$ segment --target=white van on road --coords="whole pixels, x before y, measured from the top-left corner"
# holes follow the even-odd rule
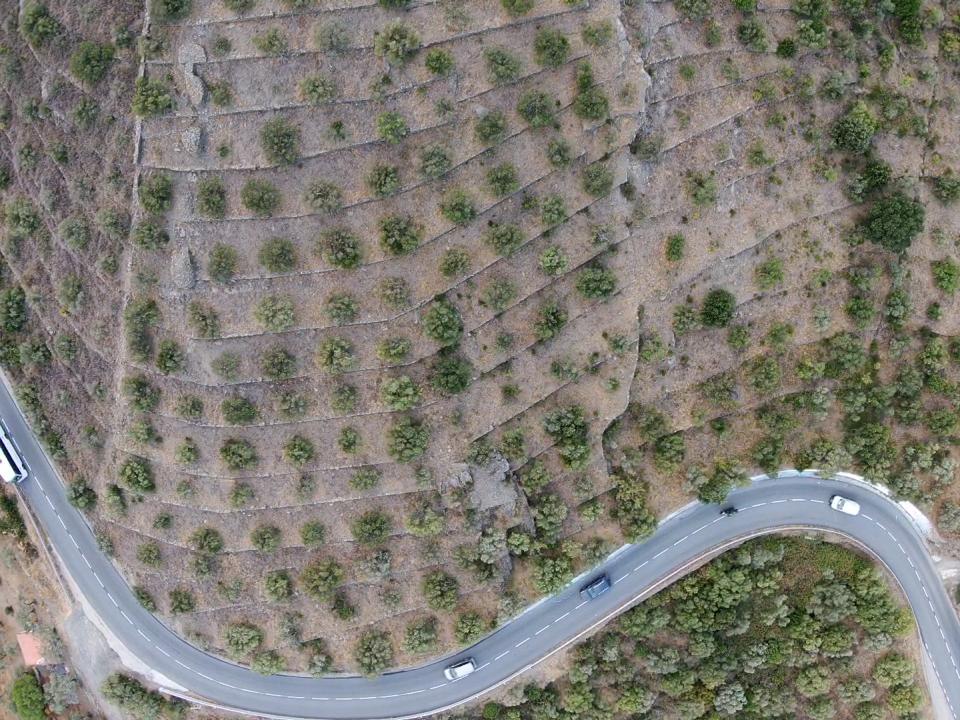
[[[21,456],[7,430],[5,425],[0,419],[0,477],[3,481],[12,483],[17,482],[26,477],[27,471]]]
[[[444,670],[444,674],[447,679],[451,681],[458,680],[471,674],[476,670],[476,664],[473,658],[468,658],[450,666]]]
[[[858,515],[861,509],[859,503],[850,499],[837,495],[833,495],[830,500],[830,507],[839,512],[853,516]]]

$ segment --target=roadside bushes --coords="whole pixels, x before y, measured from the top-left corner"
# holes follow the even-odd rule
[[[137,720],[155,720],[166,715],[173,717],[183,711],[185,705],[179,700],[168,700],[158,693],[147,689],[137,680],[127,675],[120,673],[114,673],[108,677],[100,687],[101,692],[106,699],[116,705]]]
[[[13,682],[10,697],[17,714],[22,720],[45,720],[45,703],[42,689],[33,672],[26,672]]]
[[[384,670],[394,663],[394,650],[389,635],[385,632],[370,630],[361,635],[355,650],[355,659],[361,671],[366,675],[374,675]]]

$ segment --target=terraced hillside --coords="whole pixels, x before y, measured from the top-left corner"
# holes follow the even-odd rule
[[[957,248],[957,150],[949,140],[957,134],[956,4],[926,4],[911,15],[905,4],[891,17],[869,3],[777,3],[716,8],[702,2],[646,3],[624,15],[653,79],[631,173],[648,215],[636,232],[645,275],[640,302],[645,310],[638,370],[631,388],[630,410],[607,433],[609,460],[651,487],[651,505],[661,515],[694,495],[716,501],[749,473],[794,465],[830,469],[857,466],[937,517],[946,547],[956,548],[957,516],[956,451],[958,381]]]
[[[261,642],[233,643],[238,628],[261,627],[263,647],[289,647],[290,638],[324,638],[338,665],[350,665],[357,630],[391,617],[399,661],[478,636],[495,619],[499,593],[490,590],[509,576],[506,530],[532,528],[539,512],[555,535],[567,511],[558,495],[531,510],[516,491],[497,446],[518,466],[560,441],[570,446],[567,461],[596,482],[582,500],[606,488],[598,434],[624,406],[634,359],[626,350],[637,331],[626,217],[632,209],[615,188],[625,176],[626,145],[634,138],[645,78],[619,36],[616,4],[539,3],[527,13],[510,13],[497,3],[292,9],[257,4],[241,15],[218,2],[196,5],[184,19],[153,17],[150,32],[165,35],[163,52],[148,60],[134,103],[144,113],[132,255],[125,286],[128,345],[118,375],[128,406],[114,433],[118,477],[103,477],[97,492],[113,496],[112,532],[127,535],[116,556],[160,610],[178,614],[185,632],[243,658]],[[326,657],[315,642],[281,663],[324,667]],[[278,657],[260,652],[260,667]]]
[[[752,470],[794,465],[861,469],[928,508],[951,543],[960,529],[955,450],[958,393],[956,155],[957,8],[955,3],[735,3],[518,0],[331,2],[286,0],[153,0],[147,12],[26,2],[3,32],[5,74],[3,199],[7,229],[0,322],[4,362],[36,427],[72,482],[70,489],[144,602],[199,645],[270,671],[378,670],[414,662],[475,639],[541,593],[550,593],[624,541],[644,538],[660,517],[695,495],[717,503]]]

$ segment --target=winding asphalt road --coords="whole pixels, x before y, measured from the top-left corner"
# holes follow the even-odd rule
[[[650,540],[620,549],[599,568],[579,578],[558,594],[540,602],[469,649],[427,665],[372,678],[340,677],[262,676],[191,646],[140,606],[113,564],[99,551],[86,520],[66,501],[61,481],[32,434],[5,385],[0,388],[0,413],[31,471],[19,487],[88,607],[132,655],[177,686],[171,690],[215,705],[259,715],[330,720],[358,720],[419,717],[454,707],[504,684],[709,558],[747,538],[790,528],[815,528],[848,536],[879,558],[898,579],[914,612],[923,641],[954,718],[960,720],[960,622],[928,554],[925,543],[901,507],[867,485],[845,479],[821,479],[810,473],[787,472],[731,494],[729,502],[741,510],[733,516],[722,516],[717,506],[693,505],[664,522]],[[578,588],[603,571],[614,584],[609,592],[588,603],[580,598]],[[456,682],[446,681],[442,670],[454,660],[473,656],[478,671]],[[828,501],[836,492],[861,502],[862,514],[852,517],[830,510]]]

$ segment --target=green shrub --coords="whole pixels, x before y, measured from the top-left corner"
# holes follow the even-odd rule
[[[346,339],[335,337],[329,337],[322,342],[317,352],[317,361],[321,368],[331,374],[340,374],[353,368],[356,362],[352,345]]]
[[[444,147],[440,145],[432,145],[427,147],[421,152],[420,161],[420,171],[426,178],[435,179],[440,177],[447,173],[452,167],[452,161],[449,151]]]
[[[484,59],[490,80],[494,85],[501,85],[515,81],[520,77],[522,68],[520,60],[514,55],[502,48],[491,47],[484,50]]]
[[[295,356],[280,346],[276,346],[267,349],[261,357],[260,366],[265,377],[272,380],[276,380],[285,379],[291,377],[295,374],[297,367],[297,362]]]
[[[132,489],[139,492],[151,492],[155,490],[155,484],[152,469],[149,460],[136,456],[131,456],[121,464],[118,473],[119,479],[126,485]]]
[[[400,22],[396,22],[388,25],[381,31],[376,32],[374,36],[374,51],[377,56],[385,58],[390,64],[397,65],[405,63],[417,52],[421,44],[418,34],[405,24]]]
[[[174,340],[166,339],[159,344],[156,362],[157,367],[163,374],[168,374],[180,371],[184,368],[186,356],[180,345]]]
[[[444,218],[458,225],[463,225],[467,224],[477,217],[477,211],[473,199],[467,192],[460,188],[454,188],[446,193],[440,204],[440,210]]]
[[[403,417],[394,423],[388,431],[387,435],[388,443],[388,453],[396,462],[408,463],[420,458],[426,450],[429,440],[429,432],[420,422],[408,417]]]
[[[411,623],[406,628],[404,639],[404,646],[409,652],[416,653],[423,653],[435,648],[438,638],[437,624],[436,619],[432,617],[428,617]]]
[[[538,311],[538,315],[534,325],[534,331],[538,341],[545,342],[559,335],[568,320],[568,314],[565,308],[556,301],[548,301],[542,305]]]
[[[392,144],[397,144],[407,136],[411,132],[405,118],[397,112],[393,111],[387,111],[380,114],[377,119],[377,132],[379,138]]]
[[[261,52],[268,55],[277,56],[283,55],[287,53],[289,49],[289,43],[284,33],[278,28],[271,28],[262,33],[254,35],[251,39],[252,44]]]
[[[582,62],[577,68],[577,93],[573,105],[575,114],[582,119],[592,121],[597,121],[605,119],[609,116],[610,108],[610,101],[600,87],[595,84],[592,68],[588,62]]]
[[[613,172],[607,165],[602,162],[597,162],[585,168],[582,174],[582,182],[584,191],[595,197],[603,197],[609,194],[612,189],[614,177]]]
[[[960,287],[960,265],[949,257],[939,261],[933,261],[931,264],[931,270],[936,287],[943,292],[949,294],[954,294]]]
[[[296,316],[292,299],[288,296],[270,295],[262,299],[257,305],[254,311],[254,318],[267,330],[273,332],[280,332],[290,329],[295,324]]]
[[[240,193],[241,201],[245,208],[258,215],[266,217],[274,214],[281,205],[281,197],[278,189],[271,183],[267,181],[249,180],[243,186]]]
[[[196,206],[198,214],[215,219],[220,219],[225,216],[226,208],[226,190],[223,182],[218,176],[210,176],[202,179],[197,183],[196,198]]]
[[[282,536],[281,530],[275,526],[261,525],[253,530],[250,537],[252,546],[258,551],[271,553],[276,551],[279,547],[281,542]]]
[[[484,235],[484,241],[495,251],[504,256],[509,256],[514,252],[526,241],[521,229],[518,226],[509,224],[498,224],[494,223],[489,228]]]
[[[491,193],[496,197],[500,198],[511,194],[519,190],[520,185],[516,168],[513,163],[502,163],[489,170],[486,177],[488,187]]]
[[[765,29],[762,23],[756,17],[751,17],[746,19],[737,26],[737,38],[750,52],[761,53],[766,52],[769,47]]]
[[[337,227],[323,233],[317,248],[326,261],[335,267],[346,269],[354,269],[362,263],[363,255],[360,240],[348,230],[342,227]]]
[[[221,412],[225,421],[232,425],[243,425],[253,423],[257,418],[259,414],[256,406],[253,402],[246,398],[238,395],[234,395],[223,399],[221,403]]]
[[[421,241],[422,228],[409,216],[389,216],[382,219],[379,224],[381,246],[388,252],[394,255],[405,255],[414,251],[419,245]]]
[[[10,698],[14,709],[21,720],[45,720],[45,703],[43,691],[34,674],[30,672],[25,672],[12,683]]]
[[[309,521],[301,527],[301,540],[306,547],[314,549],[323,545],[326,538],[326,530],[324,525],[318,521]]]
[[[566,60],[570,51],[570,42],[563,33],[555,29],[545,28],[537,32],[534,43],[534,58],[539,65],[552,68],[560,67]]]
[[[232,381],[238,378],[241,365],[241,359],[238,354],[230,352],[221,352],[211,363],[211,368],[218,377],[224,380]]]
[[[276,237],[268,240],[261,246],[258,255],[258,259],[261,265],[270,273],[285,273],[293,271],[298,265],[296,250],[292,242],[288,239]]]
[[[76,250],[82,250],[86,248],[91,239],[91,230],[85,221],[79,217],[68,217],[59,224],[57,231],[59,236],[72,248]]]
[[[463,323],[459,312],[456,307],[446,300],[439,300],[434,302],[422,317],[423,332],[427,337],[443,346],[455,345],[461,337],[463,332]]]
[[[835,145],[840,149],[856,153],[865,153],[869,148],[875,135],[879,128],[879,123],[869,110],[864,102],[860,101],[856,103],[840,118],[835,123],[831,131],[831,136]]]
[[[300,145],[300,130],[282,118],[278,117],[266,122],[261,129],[260,136],[261,145],[267,159],[271,163],[285,165],[293,164],[299,159]]]
[[[153,173],[142,181],[139,190],[139,198],[144,209],[151,214],[162,214],[171,208],[173,196],[173,184],[171,178],[163,173]]]
[[[679,233],[668,236],[665,247],[665,257],[670,262],[679,262],[683,258],[686,242],[685,237]]]
[[[145,375],[136,375],[125,378],[123,382],[123,393],[129,400],[131,405],[136,411],[145,413],[155,410],[159,404],[161,393],[160,389],[151,384]]]
[[[422,396],[419,389],[413,381],[407,376],[399,376],[399,377],[387,379],[381,387],[380,395],[383,402],[393,411],[403,411],[410,410],[421,402]]]
[[[369,629],[361,635],[355,649],[355,660],[362,673],[369,676],[375,675],[391,666],[394,661],[394,652],[390,636],[386,633]]]
[[[771,258],[756,267],[754,273],[755,280],[759,289],[764,290],[768,290],[779,285],[784,281],[785,277],[783,261],[778,258]]]
[[[544,430],[558,446],[561,459],[564,465],[577,469],[584,467],[589,456],[588,427],[581,408],[575,405],[572,405],[555,410],[544,417],[543,424]]]
[[[443,77],[449,75],[453,70],[455,66],[455,62],[453,56],[449,51],[438,48],[434,48],[428,52],[425,58],[425,67],[434,75]]]
[[[234,438],[230,438],[223,443],[220,449],[220,455],[221,459],[228,469],[235,470],[249,469],[253,467],[257,464],[258,460],[257,454],[253,447],[248,441]]]
[[[351,295],[347,293],[335,293],[328,297],[325,303],[325,311],[327,315],[335,324],[340,325],[346,324],[352,322],[356,319],[358,312],[358,305],[356,299]]]
[[[730,292],[721,288],[714,288],[708,292],[703,301],[700,318],[703,324],[708,327],[726,327],[732,319],[736,306],[736,297]]]
[[[133,242],[139,247],[145,250],[158,250],[169,242],[169,236],[165,229],[161,226],[157,220],[149,219],[138,224],[134,229],[132,235]]]
[[[299,90],[301,98],[306,102],[315,105],[329,102],[336,98],[338,91],[337,86],[333,78],[327,75],[317,74],[312,74],[301,81],[299,85]]]
[[[377,164],[371,170],[366,179],[367,186],[376,197],[381,198],[391,195],[397,192],[401,188],[400,172],[398,166]]]
[[[135,115],[142,117],[154,117],[173,110],[175,106],[174,99],[168,86],[161,81],[148,79],[141,77],[136,80],[134,96],[132,102],[132,110]]]
[[[150,7],[154,19],[161,21],[170,21],[182,19],[190,13],[192,0],[151,0]]]
[[[532,90],[523,94],[518,101],[517,112],[532,128],[540,128],[556,125],[555,113],[559,102],[547,93],[537,90]]]
[[[871,208],[862,226],[864,234],[869,240],[892,252],[902,253],[909,247],[915,237],[923,230],[925,219],[925,209],[921,203],[911,199],[901,193],[897,193],[877,200]]]
[[[242,657],[251,653],[260,647],[264,639],[264,632],[258,627],[246,622],[230,624],[224,631],[224,641],[227,649],[232,657]]]
[[[478,140],[485,144],[495,144],[499,143],[506,137],[507,131],[507,118],[502,112],[494,110],[487,113],[476,122],[475,127],[475,133]]]
[[[88,41],[82,41],[69,59],[69,67],[71,74],[80,81],[92,85],[97,83],[104,77],[113,61],[115,52],[112,44],[100,44]]]
[[[342,209],[342,189],[335,183],[319,180],[309,184],[304,194],[304,200],[313,212],[328,214]]]
[[[431,366],[430,384],[440,393],[448,396],[461,393],[471,384],[473,369],[471,364],[457,355],[447,353],[441,355]]]
[[[97,494],[84,478],[80,477],[68,484],[66,495],[69,503],[78,509],[82,510],[91,508],[95,506],[97,498]]]
[[[40,3],[30,2],[24,7],[20,21],[20,30],[32,47],[39,48],[62,31],[62,27],[58,20],[52,16],[46,6]]]
[[[370,510],[359,516],[351,525],[351,531],[355,540],[364,545],[379,545],[385,542],[392,532],[392,522],[390,516],[379,510]]]
[[[952,170],[948,170],[943,174],[934,179],[933,193],[938,200],[945,205],[950,205],[956,202],[960,197],[960,177],[956,176]]]
[[[14,236],[28,237],[37,231],[42,227],[42,220],[34,205],[27,199],[23,197],[17,197],[5,206],[5,215],[7,224]]]
[[[510,14],[517,16],[528,13],[535,6],[535,0],[500,0],[502,7],[507,10]]]
[[[550,141],[547,148],[547,157],[548,161],[553,167],[560,168],[566,167],[572,162],[573,154],[570,144],[564,138],[557,138]]]
[[[428,607],[437,610],[452,611],[457,605],[459,598],[459,583],[454,577],[440,570],[434,570],[426,575],[422,583],[422,591]]]
[[[208,259],[207,270],[210,278],[219,283],[226,283],[233,279],[236,272],[238,258],[236,250],[232,247],[224,244],[218,243],[211,250]]]
[[[607,299],[616,289],[616,277],[614,273],[605,267],[597,266],[584,269],[577,277],[576,286],[582,296],[588,299]]]
[[[446,250],[440,260],[439,268],[442,275],[447,278],[452,278],[464,275],[469,271],[471,264],[470,254],[462,247],[458,246]]]
[[[584,24],[581,33],[583,39],[586,44],[595,48],[600,48],[608,45],[615,35],[615,30],[613,24],[608,20],[601,20]]]
[[[362,443],[362,440],[358,431],[354,428],[349,426],[341,429],[338,438],[338,446],[344,453],[351,454],[355,454],[359,449]]]
[[[283,451],[285,459],[296,467],[302,467],[312,461],[315,455],[314,446],[310,440],[300,435],[294,435],[285,445]]]
[[[541,206],[541,221],[545,227],[551,227],[563,223],[568,217],[565,201],[563,197],[559,195],[552,195],[543,199]]]

